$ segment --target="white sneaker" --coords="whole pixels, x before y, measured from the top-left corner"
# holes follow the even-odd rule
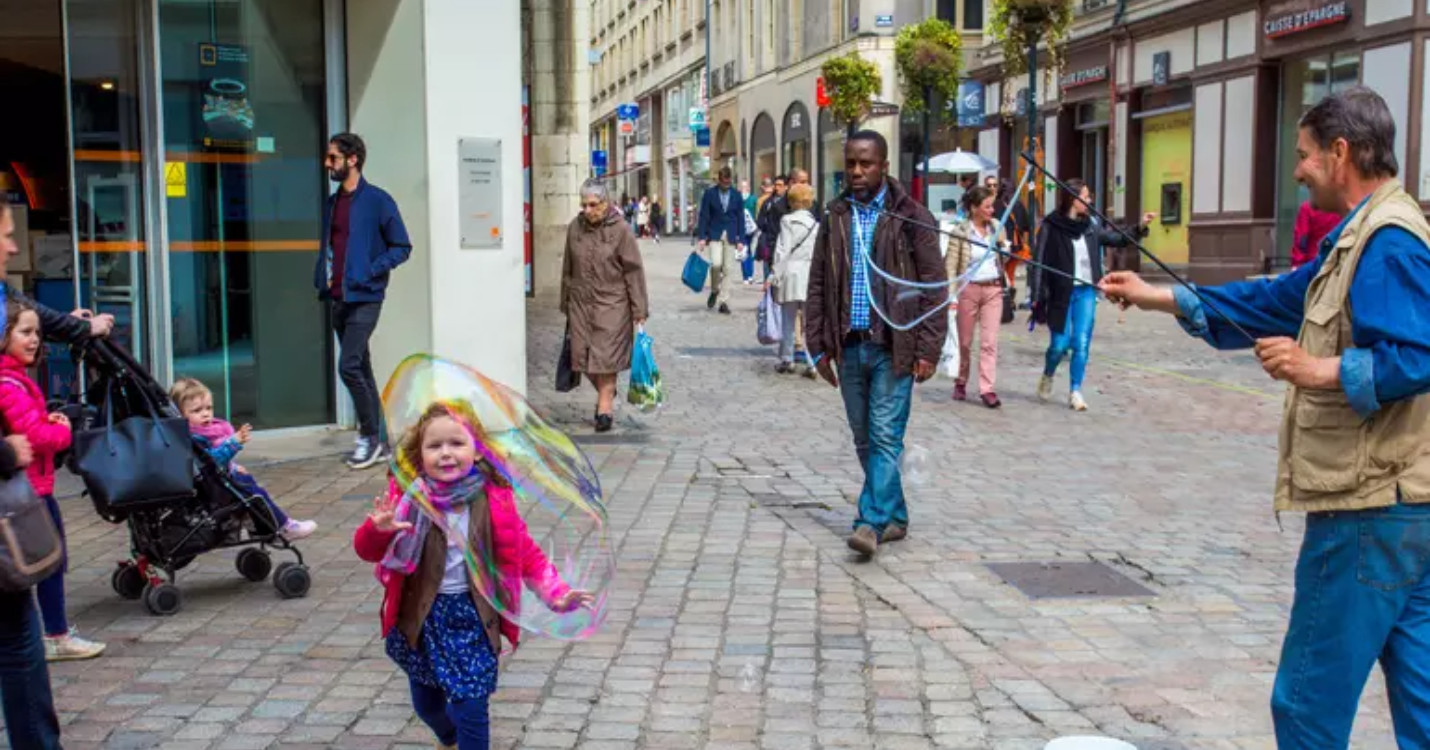
[[[1040,400],[1047,401],[1051,398],[1053,385],[1053,377],[1045,375],[1041,377],[1037,390],[1037,395]]]
[[[346,463],[351,468],[357,470],[369,468],[386,459],[389,455],[387,447],[375,438],[362,437],[358,439],[355,450]]]
[[[289,519],[283,528],[281,534],[290,541],[300,540],[312,535],[317,530],[317,523],[311,520],[298,521],[300,520]]]
[[[1082,395],[1079,391],[1073,391],[1070,396],[1069,401],[1069,405],[1072,410],[1079,412],[1084,412],[1088,410],[1088,405]]]
[[[44,636],[46,662],[51,662],[92,659],[101,655],[106,648],[106,644],[87,640],[78,636],[73,626],[68,633],[62,636]]]

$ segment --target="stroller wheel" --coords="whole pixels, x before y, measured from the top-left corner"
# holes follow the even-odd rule
[[[302,598],[308,593],[311,585],[311,577],[307,567],[298,563],[284,562],[278,566],[273,575],[273,583],[281,597],[285,599]]]
[[[247,580],[253,582],[260,582],[266,579],[272,567],[271,557],[265,552],[252,547],[241,550],[235,561],[238,572]]]
[[[177,612],[182,607],[182,596],[177,586],[166,582],[155,585],[146,586],[143,596],[143,600],[146,607],[152,614],[160,616],[168,616]]]
[[[112,574],[111,581],[114,591],[123,598],[131,600],[140,599],[143,595],[148,582],[136,566],[132,564],[120,564]]]

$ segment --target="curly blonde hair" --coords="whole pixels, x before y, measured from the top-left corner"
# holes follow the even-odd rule
[[[481,443],[485,435],[485,431],[470,402],[460,399],[433,402],[422,414],[414,425],[405,432],[400,441],[395,458],[400,475],[409,479],[422,475],[422,449],[423,437],[428,427],[439,418],[451,418],[465,425],[471,433],[474,442]],[[509,486],[497,472],[491,470],[490,464],[479,455],[475,465],[492,481],[501,486]]]

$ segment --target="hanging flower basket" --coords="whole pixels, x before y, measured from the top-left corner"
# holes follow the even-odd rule
[[[1064,47],[1073,25],[1073,0],[994,0],[992,12],[989,22],[989,34],[1000,46],[1003,58],[1003,76],[1005,81],[1027,74],[1027,56],[1029,48],[1034,45],[1046,45],[1049,56],[1046,70],[1059,70],[1063,65]],[[1009,87],[1005,87],[1005,92],[1010,95]]]

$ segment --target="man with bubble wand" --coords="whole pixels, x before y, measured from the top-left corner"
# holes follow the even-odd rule
[[[1328,96],[1302,116],[1298,129],[1296,179],[1309,188],[1314,206],[1345,217],[1321,243],[1317,260],[1277,279],[1236,282],[1214,287],[1155,288],[1128,271],[1110,274],[1099,285],[1108,298],[1127,306],[1173,314],[1188,332],[1223,350],[1252,346],[1268,376],[1288,384],[1280,441],[1274,509],[1308,513],[1295,574],[1295,595],[1272,696],[1272,714],[1279,748],[1347,748],[1361,692],[1376,660],[1382,664],[1399,747],[1430,748],[1430,418],[1430,259],[1430,228],[1419,205],[1400,185],[1394,147],[1395,123],[1384,100],[1368,88],[1356,87]]]

